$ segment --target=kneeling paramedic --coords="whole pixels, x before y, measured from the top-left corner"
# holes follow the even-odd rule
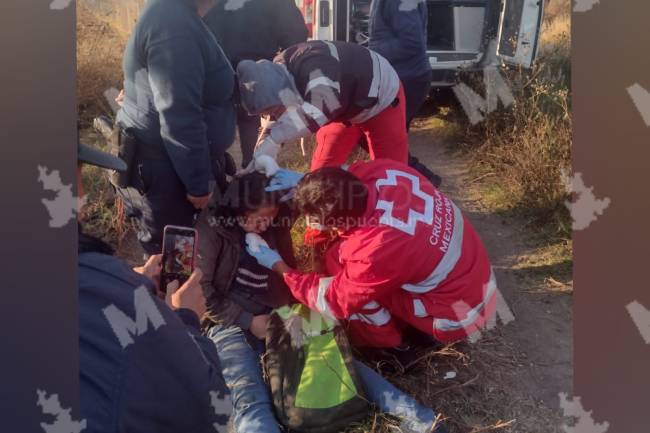
[[[402,342],[402,330],[413,327],[444,343],[463,339],[478,330],[494,313],[496,305],[496,283],[485,248],[474,229],[455,204],[412,168],[389,159],[356,163],[347,169],[326,167],[305,175],[280,169],[270,184],[279,189],[295,186],[294,206],[306,217],[310,227],[327,228],[338,232],[338,239],[325,253],[325,263],[329,276],[312,273],[302,273],[287,266],[273,250],[266,248],[252,254],[262,264],[281,274],[295,297],[301,302],[329,317],[346,321],[352,343],[358,346],[397,348]]]

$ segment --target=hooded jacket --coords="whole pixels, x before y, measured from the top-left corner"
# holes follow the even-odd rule
[[[308,41],[290,47],[277,55],[272,63],[268,61],[241,61],[237,68],[242,106],[251,114],[259,114],[273,107],[284,106],[287,110],[269,128],[272,139],[278,144],[310,135],[326,124],[332,122],[362,123],[378,114],[395,101],[401,83],[395,71],[385,58],[374,52],[356,44],[342,42],[320,41]]]

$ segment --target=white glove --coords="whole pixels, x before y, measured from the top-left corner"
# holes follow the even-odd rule
[[[254,153],[254,157],[262,155],[269,155],[272,159],[276,159],[281,147],[281,144],[274,141],[270,134],[267,134],[262,140],[256,147]]]
[[[281,145],[273,140],[270,134],[265,131],[261,136],[260,140],[256,146],[252,160],[247,167],[237,172],[236,176],[240,176],[257,171],[264,173],[267,177],[271,177],[276,174],[279,169],[279,166],[276,161]]]
[[[267,177],[271,177],[275,175],[279,170],[279,166],[275,159],[274,159],[268,155],[259,155],[254,157],[254,166],[255,170],[264,173]]]

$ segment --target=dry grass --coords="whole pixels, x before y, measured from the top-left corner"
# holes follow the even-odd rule
[[[486,200],[494,205],[495,209],[507,211],[512,210],[529,218],[537,225],[565,237],[570,235],[569,213],[563,203],[568,195],[562,179],[562,170],[570,169],[572,130],[570,83],[570,2],[566,0],[552,0],[548,8],[541,39],[540,57],[531,71],[512,69],[506,72],[506,79],[516,98],[514,105],[506,109],[500,109],[488,115],[486,121],[474,126],[467,126],[460,136],[461,145],[470,152],[474,159],[477,176],[483,176],[489,180],[484,183]]]
[[[495,329],[484,334],[477,343],[460,343],[439,349],[420,349],[415,361],[405,366],[393,359],[369,364],[399,388],[413,396],[423,404],[434,409],[451,433],[476,433],[483,432],[518,433],[560,433],[560,427],[554,424],[557,417],[551,409],[517,390],[516,379],[513,372],[522,368],[526,362],[526,358]],[[374,413],[364,423],[348,428],[347,433],[393,433],[402,432],[399,420],[381,413]],[[450,379],[444,379],[447,372],[453,372],[457,375]]]
[[[115,248],[119,248],[121,243],[127,235],[131,226],[124,218],[121,203],[116,197],[113,188],[108,181],[108,172],[104,169],[92,166],[84,166],[82,173],[83,183],[87,198],[82,217],[84,231],[105,241]],[[91,144],[93,146],[108,151],[107,146],[100,134],[91,129],[85,129],[80,132],[80,141]]]
[[[100,114],[112,114],[111,108],[103,93],[112,88],[121,89],[123,80],[121,67],[122,57],[127,38],[125,33],[119,31],[113,15],[94,8],[88,0],[77,0],[77,99],[80,127],[86,127],[91,124],[94,117]]]

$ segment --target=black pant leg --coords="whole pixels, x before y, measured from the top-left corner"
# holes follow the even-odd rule
[[[424,103],[430,91],[432,79],[432,73],[428,71],[428,73],[415,78],[402,80],[406,101],[406,123],[407,131],[410,127],[410,124],[412,120],[416,115],[421,107]]]
[[[166,160],[145,160],[137,160],[137,171],[134,175],[134,187],[122,190],[120,194],[127,207],[127,213],[135,219],[139,229],[138,238],[144,250],[150,254],[159,254],[162,250],[163,229],[166,225],[193,226],[196,211],[191,203],[187,200],[185,188],[176,174],[170,161]]]
[[[252,159],[255,146],[259,134],[260,124],[260,116],[251,116],[240,106],[237,113],[237,120],[242,156],[242,167],[246,167]]]

